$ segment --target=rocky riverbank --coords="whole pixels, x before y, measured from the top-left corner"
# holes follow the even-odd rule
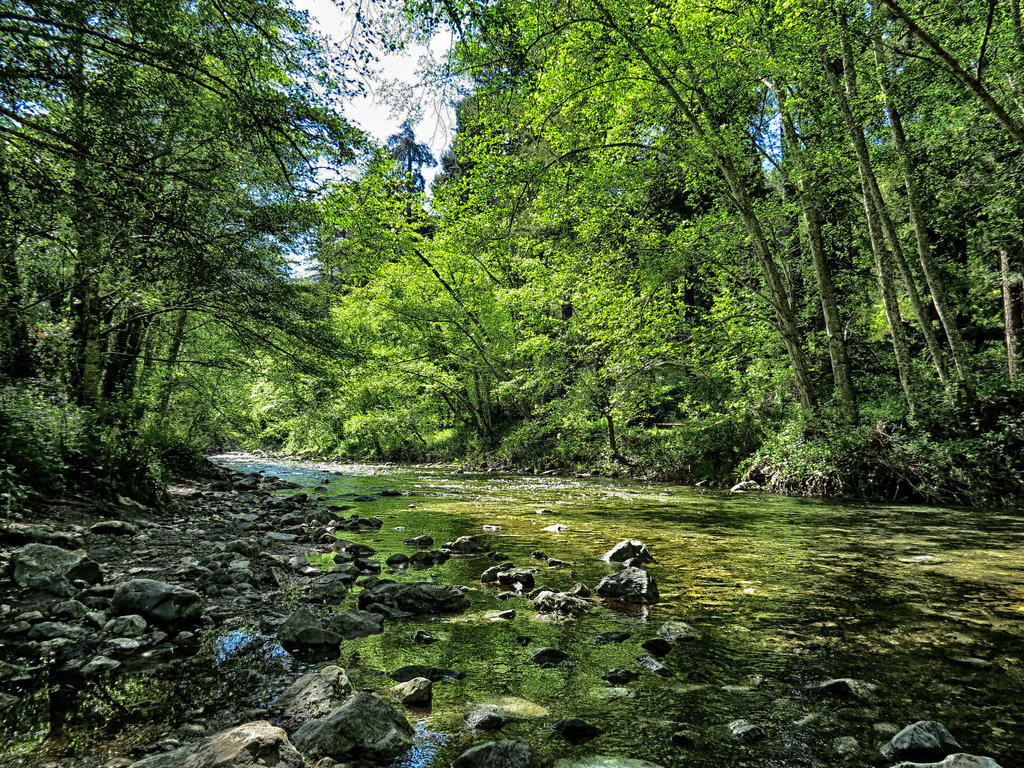
[[[288,492],[288,482],[220,469],[213,478],[172,487],[170,503],[149,509],[123,499],[114,504],[67,498],[38,508],[0,528],[4,581],[0,583],[0,716],[19,707],[19,685],[46,675],[50,692],[45,721],[50,735],[36,747],[0,758],[0,765],[51,765],[63,768],[218,768],[376,765],[406,754],[414,744],[413,720],[429,708],[434,684],[462,674],[457,670],[412,663],[389,673],[395,685],[385,692],[360,689],[348,671],[334,664],[345,641],[400,628],[402,619],[427,614],[455,615],[468,608],[467,585],[381,578],[381,571],[429,571],[453,556],[493,560],[480,578],[506,595],[521,597],[537,615],[568,621],[597,607],[596,598],[621,607],[654,604],[661,598],[647,566],[654,558],[641,541],[623,541],[604,556],[621,567],[591,587],[581,582],[559,590],[538,583],[542,568],[561,569],[568,565],[535,550],[532,561],[516,563],[493,548],[487,536],[463,536],[442,544],[423,534],[405,540],[405,552],[379,553],[366,541],[384,522],[323,504],[323,498]],[[301,664],[285,680],[268,682],[270,696],[161,722],[124,706],[110,739],[96,739],[85,748],[75,734],[78,699],[84,691],[104,690],[117,676],[165,669],[197,652],[209,638],[221,638],[243,625],[273,639]],[[456,768],[537,766],[542,760],[527,740],[491,740],[485,735],[544,709],[519,701],[474,706],[464,720],[480,741],[455,760]],[[969,756],[941,724],[923,720],[891,734],[876,757],[877,764],[940,764],[945,768],[996,768],[994,760]],[[610,668],[603,677],[624,696],[640,672],[668,679],[676,673],[662,661],[678,645],[695,641],[700,633],[680,621],[667,621],[643,641],[634,669]],[[877,695],[869,682],[839,678],[815,685],[815,694],[862,702]],[[557,761],[558,768],[652,768],[652,763],[621,757],[592,755]],[[565,717],[551,725],[554,732],[571,744],[586,744],[603,730],[580,717]],[[534,646],[523,636],[530,662],[542,668],[564,668],[572,664],[564,650]],[[740,718],[727,723],[728,736],[738,744],[754,744],[767,738],[762,725]],[[703,737],[682,724],[670,735],[683,761]],[[594,644],[623,643],[630,636],[609,631],[591,639]],[[421,628],[411,633],[411,642],[426,647],[438,639]],[[515,609],[488,617],[499,622],[515,618]],[[356,605],[337,609],[354,596]],[[213,676],[202,684],[220,685]]]

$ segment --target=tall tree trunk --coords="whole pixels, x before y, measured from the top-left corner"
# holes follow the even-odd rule
[[[174,387],[174,372],[184,339],[188,314],[187,310],[179,310],[172,332],[171,341],[166,358],[168,362],[160,388],[157,403],[156,413],[162,418],[167,416]]]
[[[1008,249],[1004,247],[999,249],[1000,268],[1002,289],[1004,324],[1004,332],[1007,355],[1007,367],[1010,380],[1016,380],[1021,370],[1020,357],[1024,340],[1024,318],[1022,318],[1022,284],[1020,272],[1015,270]]]
[[[15,232],[11,192],[3,155],[4,145],[0,141],[0,377],[17,378],[31,377],[35,372],[35,365],[30,345],[28,328],[21,311],[22,291],[19,266],[17,260],[17,240]]]
[[[861,180],[865,193],[871,201],[881,233],[891,250],[894,262],[904,281],[911,305],[941,381],[948,385],[948,372],[945,366],[941,349],[916,285],[914,277],[904,256],[901,244],[875,176],[862,125],[854,117],[849,99],[856,96],[856,85],[850,46],[847,38],[842,35],[843,65],[846,82],[845,89],[840,83],[833,68],[826,48],[821,49],[823,65],[833,93],[855,148]]]
[[[78,156],[75,161],[72,188],[73,211],[72,218],[76,240],[76,258],[71,295],[73,318],[71,332],[73,357],[71,364],[75,399],[80,405],[95,406],[99,400],[102,371],[102,346],[100,284],[99,272],[101,243],[95,199],[92,164],[88,157],[93,145],[87,105],[88,90],[83,33],[79,32],[75,36],[71,51],[74,68],[71,84],[73,133]],[[82,29],[86,25],[87,12],[82,8],[76,21]]]
[[[716,167],[725,179],[731,202],[740,216],[752,243],[754,254],[765,280],[770,302],[775,312],[777,328],[784,343],[793,373],[799,402],[805,414],[813,415],[817,406],[813,383],[803,350],[802,337],[787,290],[758,216],[748,194],[743,180],[727,151],[717,128],[717,123],[700,88],[698,76],[691,65],[685,65],[690,79],[690,88],[697,99],[700,111],[705,116],[706,128],[675,83],[675,75],[658,62],[634,36],[618,22],[602,0],[590,0],[603,19],[602,23],[622,37],[636,53],[653,77],[666,92],[695,134],[706,141]]]
[[[919,260],[931,297],[933,305],[947,338],[960,384],[969,392],[973,391],[974,385],[969,356],[953,314],[945,298],[941,278],[933,258],[931,241],[924,219],[914,161],[908,146],[900,112],[894,102],[885,71],[879,43],[875,40],[874,47],[880,88],[885,102],[891,131],[903,174],[906,189],[909,214],[914,231]]]
[[[913,366],[900,311],[898,297],[891,271],[889,256],[885,248],[873,202],[862,179],[862,192],[871,249],[874,256],[884,309],[891,334],[899,379],[911,415],[918,409],[917,376]]]
[[[858,418],[856,396],[852,381],[848,356],[831,273],[825,253],[821,214],[813,201],[806,178],[798,167],[795,182],[802,218],[808,233],[809,248],[820,298],[835,388],[842,412],[848,421],[853,422]],[[799,155],[801,143],[795,125],[787,109],[784,91],[773,83],[768,83],[779,105],[785,141],[789,153]]]

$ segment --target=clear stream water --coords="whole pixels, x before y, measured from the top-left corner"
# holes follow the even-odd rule
[[[385,634],[345,642],[338,663],[350,670],[355,686],[383,692],[394,683],[385,674],[407,664],[427,664],[465,672],[465,678],[435,683],[432,708],[408,711],[417,728],[417,745],[393,765],[405,768],[447,766],[468,746],[497,738],[523,739],[532,745],[544,764],[598,754],[646,759],[665,766],[733,767],[887,765],[876,749],[897,728],[923,718],[942,721],[969,753],[994,756],[1004,768],[1024,767],[1024,519],[1006,512],[798,500],[758,495],[729,495],[673,485],[619,480],[462,474],[411,467],[298,463],[229,456],[217,460],[243,470],[262,470],[313,488],[328,479],[330,501],[385,520],[380,532],[347,535],[376,547],[381,561],[394,552],[413,552],[401,540],[427,533],[440,543],[496,525],[490,543],[521,567],[538,567],[537,584],[566,589],[579,580],[592,587],[613,569],[599,557],[621,539],[642,539],[658,560],[649,566],[663,598],[655,607],[625,611],[602,606],[577,620],[541,621],[525,598],[498,599],[499,590],[480,583],[479,575],[494,562],[483,556],[455,557],[440,567],[390,576],[468,585],[471,608],[458,616],[387,621]],[[288,682],[308,669],[266,637],[239,628],[208,641],[191,658],[114,678],[108,689],[80,698],[84,713],[68,747],[81,754],[124,738],[128,718],[133,743],[150,727],[157,738],[163,722],[178,727],[225,709],[265,708]],[[26,749],[45,735],[48,689],[43,679],[26,686],[6,736],[0,727],[0,756]],[[678,645],[662,660],[676,675],[666,679],[638,670],[639,645],[669,619],[683,620],[701,632],[701,640]],[[471,732],[461,719],[474,703],[526,704],[535,714],[495,732]],[[878,684],[878,696],[866,701],[821,695],[816,684],[840,676]],[[571,745],[550,729],[562,716],[582,717],[605,731],[583,745]],[[560,647],[574,663],[570,669],[541,669],[530,662],[530,650],[542,646]],[[768,737],[755,745],[735,741],[725,726],[740,717],[762,726]],[[600,679],[613,666],[642,672],[624,691]],[[632,634],[621,644],[594,645],[594,634],[614,630]],[[394,488],[410,495],[354,503],[352,498]],[[553,570],[529,556],[537,549],[572,566]],[[426,646],[411,642],[410,632],[424,627],[442,641]],[[695,748],[676,746],[670,736],[685,727],[694,736]],[[491,621],[492,611],[517,609],[513,621]],[[553,523],[568,526],[560,532],[542,530]]]

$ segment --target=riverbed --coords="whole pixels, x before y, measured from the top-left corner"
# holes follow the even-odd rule
[[[214,459],[237,469],[275,474],[354,512],[384,519],[380,531],[345,536],[371,545],[382,563],[389,554],[413,551],[402,541],[425,533],[440,543],[479,533],[520,568],[536,568],[536,583],[564,590],[580,582],[590,587],[616,569],[600,556],[624,538],[643,540],[656,559],[647,566],[662,595],[657,605],[640,607],[600,605],[579,618],[555,620],[537,615],[528,599],[480,582],[480,574],[495,562],[484,556],[457,556],[427,571],[400,571],[386,577],[469,586],[470,609],[450,617],[388,621],[382,634],[344,642],[338,664],[349,670],[355,686],[383,693],[394,684],[386,673],[411,663],[457,670],[463,677],[435,683],[432,707],[407,711],[417,728],[417,746],[394,766],[446,767],[469,746],[496,738],[528,741],[545,764],[597,754],[644,759],[665,766],[888,765],[877,748],[901,727],[922,719],[942,722],[970,754],[994,756],[1004,768],[1012,768],[1024,753],[1024,520],[1004,512],[894,505],[831,503],[754,494],[726,494],[673,485],[612,479],[457,473],[449,469],[291,462],[228,454]],[[289,656],[273,639],[242,627],[207,638],[197,654],[161,681],[159,666],[134,684],[150,708],[147,717],[179,727],[200,714],[229,706],[259,712],[287,683],[312,666]],[[676,644],[661,661],[675,674],[669,678],[646,673],[635,663],[643,642],[668,620],[684,621],[700,633],[699,640]],[[502,703],[524,714],[495,733],[468,730],[462,718],[475,704]],[[574,746],[552,730],[551,725],[566,716],[582,717],[604,733]],[[823,681],[848,677],[878,687],[865,696],[838,696],[818,688]],[[570,664],[546,670],[531,662],[530,650],[555,647],[568,653]],[[122,675],[105,695],[134,708],[132,675]],[[746,742],[730,734],[728,724],[740,718],[760,727],[765,738]],[[641,673],[627,685],[611,685],[601,677],[613,667]],[[630,635],[623,643],[595,644],[594,636],[613,631]],[[409,637],[417,629],[429,630],[440,642],[420,646]],[[495,613],[512,609],[513,620],[495,620]],[[550,567],[536,552],[563,562]]]

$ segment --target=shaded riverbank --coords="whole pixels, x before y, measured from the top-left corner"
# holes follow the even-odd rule
[[[640,757],[664,765],[890,765],[876,749],[894,730],[922,718],[942,721],[969,752],[1005,758],[1024,753],[1019,652],[1024,626],[1024,525],[1011,515],[953,510],[811,503],[770,497],[705,494],[675,486],[614,480],[453,474],[417,468],[275,464],[250,457],[224,457],[247,471],[266,471],[303,487],[276,493],[318,492],[327,505],[382,520],[380,529],[337,534],[377,550],[369,558],[388,571],[387,557],[417,552],[404,541],[427,534],[440,544],[478,533],[519,568],[535,569],[535,582],[564,592],[580,582],[590,587],[616,569],[599,557],[620,539],[643,539],[657,558],[648,568],[662,593],[656,606],[597,605],[575,620],[544,617],[527,598],[479,579],[496,561],[485,554],[459,555],[425,570],[399,569],[385,577],[404,583],[420,580],[466,586],[469,609],[450,616],[385,619],[382,633],[345,640],[332,660],[348,670],[355,686],[384,694],[395,683],[387,674],[412,663],[457,671],[464,677],[435,681],[432,708],[407,710],[418,727],[416,747],[398,765],[446,766],[466,748],[495,737],[528,741],[544,762],[602,754]],[[305,554],[323,545],[302,522],[290,533],[284,513],[248,518],[245,490],[190,489],[171,514],[135,511],[159,526],[144,540],[117,547],[126,562],[110,569],[110,581],[146,574],[196,588],[203,576],[180,571],[205,567],[216,556],[232,579],[247,568],[257,576],[201,587],[204,620],[142,650],[172,647],[138,661],[127,655],[121,669],[83,687],[62,741],[43,737],[51,724],[52,661],[2,683],[22,700],[6,712],[8,765],[58,761],[62,750],[77,755],[68,765],[101,765],[111,755],[136,755],[161,738],[186,743],[204,733],[271,713],[266,709],[286,684],[317,665],[286,652],[276,637],[278,623],[306,601],[323,577],[322,566],[309,568]],[[636,664],[660,626],[674,619],[697,628],[699,640],[675,645],[660,660],[674,675],[663,678]],[[463,717],[477,706],[502,701],[528,702],[545,714],[513,718],[496,732],[469,729]],[[604,732],[589,743],[572,744],[552,730],[552,724],[568,716],[584,718]],[[822,681],[846,677],[878,687],[862,700],[821,691]],[[766,738],[753,744],[733,737],[727,725],[744,718],[762,729]],[[572,665],[543,668],[530,655],[542,646],[563,650]],[[601,678],[614,667],[640,675],[623,686]],[[340,593],[336,602],[315,602],[317,612],[356,606]],[[630,635],[621,642],[595,644],[594,638],[609,631]],[[411,638],[420,629],[439,640],[424,646]],[[233,541],[258,544],[257,553],[239,552]],[[269,544],[268,533],[298,537]]]

